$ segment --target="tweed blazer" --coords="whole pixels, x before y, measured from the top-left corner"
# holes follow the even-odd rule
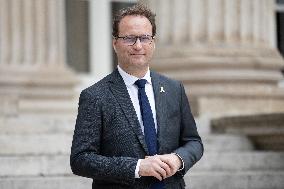
[[[118,189],[136,188],[146,189],[156,180],[152,177],[147,177],[135,178],[135,170],[138,159],[143,159],[149,153],[146,144],[136,113],[125,84],[117,69],[115,71],[97,83],[82,91],[80,95],[78,113],[72,143],[70,161],[71,168],[74,174],[81,176],[88,177],[93,179],[93,188],[105,189],[109,189],[113,188]],[[182,176],[203,156],[203,146],[194,121],[183,85],[180,82],[173,80],[151,71],[151,76],[154,93],[156,112],[157,125],[158,149],[159,154],[177,153],[182,159],[184,163],[184,168],[171,177],[164,180],[167,189],[176,189],[186,187]]]

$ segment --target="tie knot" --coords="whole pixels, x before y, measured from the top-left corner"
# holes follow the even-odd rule
[[[138,88],[145,88],[145,83],[146,85],[147,80],[143,79],[140,79],[136,81],[135,84],[136,86],[137,84]]]

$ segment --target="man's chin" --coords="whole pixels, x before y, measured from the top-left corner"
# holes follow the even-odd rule
[[[132,61],[131,64],[136,66],[139,67],[148,67],[149,65],[147,62],[143,61]]]

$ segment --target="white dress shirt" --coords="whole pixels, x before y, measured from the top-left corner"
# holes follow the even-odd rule
[[[123,70],[123,69],[118,66],[118,70],[123,79],[126,86],[133,105],[139,122],[143,133],[144,133],[144,128],[140,108],[138,96],[138,87],[134,84],[139,78],[129,74]],[[146,82],[145,87],[145,91],[149,101],[153,115],[156,131],[157,129],[156,113],[155,104],[154,94],[153,90],[152,83],[150,75],[150,71],[148,70],[144,77],[140,79],[144,79],[148,81]]]
[[[118,66],[118,70],[123,79],[124,82],[126,86],[133,105],[139,122],[143,133],[144,135],[144,129],[140,107],[138,96],[138,88],[135,84],[136,80],[141,79],[139,78],[129,74],[123,70],[123,69]],[[155,106],[155,102],[153,89],[149,68],[147,72],[145,75],[142,79],[148,80],[147,81],[145,85],[145,91],[149,101],[153,115],[156,131],[157,131],[156,111]],[[139,174],[138,174],[141,161],[141,159],[139,159],[135,170],[135,178],[140,178]]]

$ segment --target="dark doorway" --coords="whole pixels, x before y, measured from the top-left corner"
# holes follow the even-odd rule
[[[277,12],[277,17],[276,15],[277,21],[277,46],[279,50],[283,57],[284,55],[284,12]]]
[[[277,46],[279,50],[283,57],[284,57],[284,0],[278,0],[276,1],[277,5],[276,20],[277,31],[276,29],[277,35]]]
[[[66,55],[67,53],[67,64],[76,71],[86,73],[90,71],[89,58],[89,1],[75,1],[65,0],[66,6],[66,42],[67,50]]]
[[[284,0],[278,0],[276,1],[277,5],[276,19],[276,23],[277,31],[276,29],[277,35],[277,47],[282,56],[284,57]],[[282,71],[282,72],[284,76],[284,68]]]

